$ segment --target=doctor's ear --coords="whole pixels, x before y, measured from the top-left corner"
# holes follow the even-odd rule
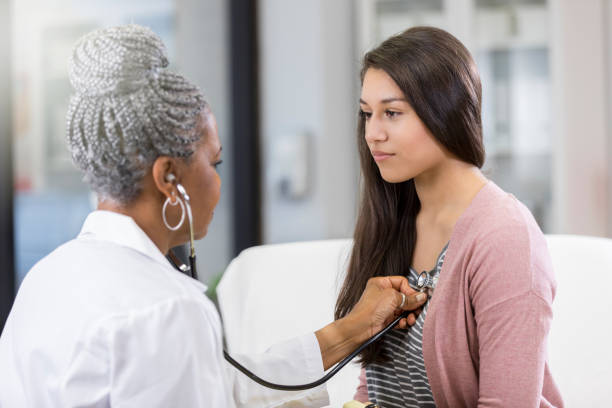
[[[157,190],[164,196],[170,198],[174,195],[176,195],[176,186],[180,181],[180,169],[174,159],[166,156],[160,156],[154,161],[151,171],[154,184]]]

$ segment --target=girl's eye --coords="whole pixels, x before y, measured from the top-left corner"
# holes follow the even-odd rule
[[[370,112],[366,112],[360,109],[359,114],[359,116],[363,119],[367,121],[371,117],[372,113]]]
[[[215,170],[216,169],[223,163],[223,162],[224,161],[220,160],[214,163]]]
[[[400,115],[401,113],[396,111],[386,110],[385,113],[386,116],[392,119]]]

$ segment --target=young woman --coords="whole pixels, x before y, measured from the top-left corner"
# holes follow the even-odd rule
[[[480,170],[485,157],[482,139],[480,79],[473,59],[465,47],[449,33],[436,28],[416,27],[390,38],[365,55],[361,76],[362,83],[358,140],[363,178],[363,194],[348,274],[337,303],[336,314],[339,319],[351,311],[370,277],[404,274],[415,288],[420,272],[433,279],[435,285],[414,326],[391,333],[361,354],[363,369],[356,400],[376,402],[383,407],[561,407],[563,402],[546,364],[546,343],[552,317],[551,306],[555,291],[555,283],[545,239],[529,211],[516,199],[485,178]]]

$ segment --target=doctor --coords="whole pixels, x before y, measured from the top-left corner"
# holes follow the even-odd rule
[[[295,403],[301,406],[325,406],[328,402],[324,386],[311,391],[289,393],[264,389],[236,371],[223,361],[221,323],[213,305],[203,294],[206,286],[173,268],[165,257],[169,249],[190,240],[185,204],[179,189],[184,188],[190,198],[196,240],[205,236],[220,194],[220,180],[215,168],[221,161],[221,149],[215,119],[198,88],[166,69],[168,62],[164,46],[154,32],[140,26],[130,25],[95,31],[83,37],[76,45],[68,67],[74,91],[67,116],[67,141],[75,163],[98,196],[98,209],[88,216],[78,237],[63,245],[35,265],[24,279],[0,340],[0,407],[229,407],[233,406],[264,407]],[[311,382],[387,324],[400,309],[414,310],[424,303],[402,277],[371,278],[351,313],[313,333],[276,345],[263,355],[240,357],[247,366],[267,380],[289,384]],[[413,314],[400,322],[400,327],[415,323]]]

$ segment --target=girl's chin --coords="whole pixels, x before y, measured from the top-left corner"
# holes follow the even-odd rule
[[[399,183],[409,180],[410,178],[396,174],[392,174],[385,172],[381,172],[381,176],[383,180],[387,182],[392,184]]]

